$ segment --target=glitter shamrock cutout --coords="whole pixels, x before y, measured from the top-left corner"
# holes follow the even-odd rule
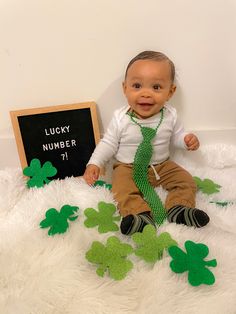
[[[87,208],[84,212],[84,213],[87,218],[84,223],[86,227],[91,228],[98,226],[98,232],[101,233],[105,233],[111,231],[117,231],[120,229],[114,221],[118,221],[120,220],[120,216],[113,216],[116,211],[116,209],[115,205],[111,203],[99,202],[98,205],[98,211],[92,208]]]
[[[139,257],[147,262],[151,262],[154,263],[158,260],[162,258],[163,252],[163,251],[171,246],[177,245],[177,242],[171,238],[170,234],[166,232],[162,233],[158,236],[157,236],[155,227],[151,225],[147,225],[143,230],[142,234],[138,232],[132,235],[132,239],[138,246],[138,248],[134,250],[135,255],[139,256]]]
[[[125,278],[127,274],[133,267],[133,263],[125,258],[134,251],[133,250],[132,246],[128,244],[122,243],[120,241],[116,236],[112,236],[107,239],[106,247],[101,243],[97,241],[94,241],[90,249],[86,254],[86,258],[89,262],[99,265],[96,272],[99,276],[103,277],[107,269],[111,278],[115,280],[121,280]]]
[[[34,158],[36,159],[32,159],[29,166],[23,169],[23,173],[25,176],[32,177],[27,181],[27,185],[29,188],[34,187],[43,187],[45,183],[48,184],[51,180],[48,179],[48,177],[52,177],[56,175],[57,171],[57,170],[52,164],[50,161],[45,162],[41,168],[41,164],[39,160],[39,159]]]
[[[97,186],[104,187],[109,190],[111,190],[112,186],[113,185],[109,184],[102,180],[97,180],[94,184],[93,186],[96,187]]]
[[[201,243],[195,243],[191,241],[186,241],[185,243],[186,253],[176,246],[173,246],[168,249],[169,254],[174,259],[170,262],[170,266],[173,272],[178,273],[182,273],[188,270],[188,279],[189,283],[193,286],[198,286],[201,284],[211,285],[215,282],[215,278],[213,274],[207,267],[216,267],[217,263],[216,259],[211,260],[209,261],[205,261],[204,258],[208,255],[209,251],[208,247]]]
[[[51,208],[45,213],[46,218],[40,222],[40,227],[43,228],[50,228],[48,232],[48,235],[52,236],[50,235],[65,233],[69,226],[67,219],[68,220],[73,221],[77,219],[79,217],[76,214],[79,208],[77,206],[63,205],[59,213],[55,208]]]
[[[214,193],[218,193],[221,186],[212,181],[213,180],[207,179],[201,180],[200,178],[195,176],[196,177],[193,177],[196,184],[199,190],[200,190],[204,193],[209,195]]]

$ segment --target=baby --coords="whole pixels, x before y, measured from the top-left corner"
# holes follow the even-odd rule
[[[141,232],[147,224],[155,225],[153,206],[149,199],[153,191],[145,193],[149,188],[153,189],[158,186],[162,186],[168,192],[165,202],[165,214],[169,222],[197,227],[204,227],[209,221],[209,216],[203,211],[195,208],[196,185],[191,175],[184,169],[170,159],[170,145],[192,151],[199,149],[199,141],[195,134],[187,134],[178,119],[176,109],[167,103],[177,89],[174,83],[175,77],[175,67],[173,63],[167,56],[160,52],[150,51],[143,51],[130,61],[127,67],[123,84],[123,90],[127,100],[127,104],[114,112],[113,117],[104,136],[95,149],[89,161],[84,174],[85,181],[91,185],[98,179],[101,168],[113,157],[117,158],[113,168],[112,183],[112,191],[122,217],[120,228],[123,234],[130,235],[136,232]],[[160,215],[161,210],[159,205]]]

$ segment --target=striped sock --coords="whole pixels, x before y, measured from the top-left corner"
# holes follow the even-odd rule
[[[120,227],[122,234],[130,235],[136,232],[142,232],[144,227],[148,224],[155,226],[155,223],[149,212],[143,212],[136,215],[129,215],[125,217],[122,219]]]
[[[178,224],[184,224],[188,226],[193,226],[199,228],[205,226],[209,221],[210,220],[208,215],[203,211],[196,208],[191,208],[180,205],[176,205],[169,210],[167,218],[169,222],[174,222]]]

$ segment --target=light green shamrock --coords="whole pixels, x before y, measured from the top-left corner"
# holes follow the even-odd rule
[[[165,232],[157,236],[155,227],[151,225],[146,225],[148,226],[145,226],[142,233],[138,232],[132,235],[132,239],[138,246],[138,247],[134,252],[135,254],[147,262],[151,262],[154,263],[158,260],[162,258],[163,252],[163,251],[171,246],[177,245],[176,241],[172,239],[169,233]]]
[[[99,265],[96,272],[99,276],[103,277],[107,269],[111,278],[115,280],[120,280],[124,279],[126,275],[133,267],[133,263],[129,260],[126,259],[127,255],[132,254],[133,250],[132,246],[128,244],[122,243],[120,241],[117,237],[112,236],[107,239],[106,247],[101,243],[97,241],[94,241],[90,249],[86,254],[86,258],[89,262]]]
[[[42,228],[46,228],[50,227],[49,232],[48,230],[48,235],[53,235],[57,233],[59,234],[64,233],[65,233],[69,226],[67,219],[71,221],[73,221],[77,219],[78,218],[77,214],[75,217],[75,214],[79,208],[76,206],[64,205],[59,212],[54,208],[50,208],[45,214],[46,218],[40,222],[40,227]]]
[[[39,160],[39,159],[34,158],[36,159],[32,159],[29,166],[23,169],[23,173],[25,176],[32,177],[27,181],[27,185],[30,189],[30,187],[43,187],[45,183],[48,184],[51,180],[48,179],[48,177],[52,177],[56,175],[57,171],[57,170],[52,164],[50,161],[45,162],[41,168],[41,164]]]
[[[120,216],[113,216],[116,211],[116,208],[114,204],[110,203],[103,202],[99,202],[98,205],[98,211],[92,208],[89,208],[85,209],[84,213],[87,218],[84,222],[85,226],[89,228],[92,228],[98,226],[98,232],[101,233],[105,233],[111,231],[116,231],[120,230],[116,223],[114,223],[114,221],[118,221],[120,220]]]
[[[186,241],[185,243],[186,253],[176,246],[173,246],[168,249],[169,254],[174,259],[170,262],[170,266],[173,272],[178,273],[182,273],[188,270],[188,280],[191,285],[195,286],[199,286],[200,284],[204,284],[211,285],[215,282],[215,278],[213,274],[207,267],[216,267],[217,263],[216,259],[211,260],[209,261],[205,261],[204,258],[208,255],[209,251],[208,247],[201,243],[195,243],[191,241]]]
[[[209,195],[215,193],[219,192],[219,189],[222,187],[211,180],[210,179],[206,179],[202,180],[198,177],[194,176],[194,180],[199,190],[200,190],[204,193]]]

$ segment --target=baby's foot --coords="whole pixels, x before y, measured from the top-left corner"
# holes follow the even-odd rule
[[[136,232],[142,232],[144,227],[148,224],[155,226],[155,223],[149,212],[146,211],[138,214],[130,215],[127,216],[122,219],[120,227],[122,233],[128,235],[130,235]]]
[[[203,211],[196,208],[191,208],[181,205],[176,205],[169,210],[167,214],[168,214],[167,218],[169,222],[174,222],[178,224],[184,224],[188,226],[193,226],[199,228],[205,226],[209,221],[210,220],[208,215]]]

